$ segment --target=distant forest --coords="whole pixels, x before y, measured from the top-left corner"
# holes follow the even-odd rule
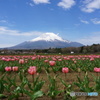
[[[69,54],[70,53],[77,53],[75,54],[84,53],[82,54],[91,53],[100,53],[100,44],[94,44],[90,46],[86,45],[88,46],[77,47],[73,47],[61,48],[52,48],[41,50],[36,50],[37,53],[65,53],[63,54],[67,53]]]
[[[77,47],[73,47],[61,48],[55,48],[43,49],[39,50],[37,49],[23,50],[12,50],[4,49],[0,50],[0,54],[36,54],[40,53],[47,54],[53,53],[66,54],[71,54],[69,53],[76,54],[94,54],[95,53],[100,54],[100,44],[94,44],[90,46],[86,45],[88,46]]]

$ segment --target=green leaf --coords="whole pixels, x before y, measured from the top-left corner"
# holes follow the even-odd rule
[[[0,93],[3,93],[4,89],[4,87],[3,80],[0,80]]]
[[[78,81],[81,85],[82,82],[81,79],[77,76]]]
[[[28,85],[28,81],[26,77],[23,77],[22,84],[21,82],[21,87],[24,87],[27,83]]]
[[[30,90],[33,91],[32,85],[28,82],[28,84],[27,84]]]
[[[24,89],[23,88],[23,93],[24,93],[31,97],[31,94],[28,90]]]
[[[67,85],[64,80],[63,80],[60,78],[61,81],[64,86],[67,87]]]
[[[37,84],[39,77],[38,75],[34,81],[34,86]]]
[[[23,78],[22,72],[21,70],[18,74],[19,75],[21,82]]]
[[[7,96],[3,94],[0,94],[0,99],[7,98]]]
[[[16,88],[16,78],[14,77],[13,79],[9,77],[7,77],[7,79],[9,82],[10,83],[9,86],[10,88],[13,84]]]
[[[33,90],[35,91],[33,92],[39,91],[42,87],[44,83],[44,81],[39,81],[41,82],[38,82],[35,86]]]
[[[10,95],[8,99],[9,100],[14,100],[14,98],[17,98],[18,100],[19,95],[13,94],[14,95]]]
[[[82,85],[76,82],[74,82],[75,85],[79,87]]]
[[[42,91],[39,91],[35,92],[32,96],[32,100],[34,100],[39,97],[43,96],[43,92]]]

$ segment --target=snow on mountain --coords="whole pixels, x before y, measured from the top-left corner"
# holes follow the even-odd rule
[[[53,41],[58,40],[64,42],[70,42],[66,40],[64,40],[56,34],[52,33],[45,33],[40,36],[36,38],[31,40],[30,42],[39,41],[43,40],[46,41]]]

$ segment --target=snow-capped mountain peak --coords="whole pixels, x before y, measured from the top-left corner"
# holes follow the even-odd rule
[[[61,37],[57,35],[59,34],[50,33],[46,33],[44,34],[43,34],[40,36],[36,38],[31,40],[32,41],[26,41],[24,42],[9,48],[10,49],[44,49],[55,48],[59,48],[74,47],[79,47],[84,45],[77,42],[70,42],[61,38]]]
[[[57,35],[59,34],[49,33],[45,33],[40,36],[36,38],[31,40],[31,42],[44,40],[45,41],[53,41],[57,40],[65,42],[70,42],[66,40],[64,40],[59,36]]]

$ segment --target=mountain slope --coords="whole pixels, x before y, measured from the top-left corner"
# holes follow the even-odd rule
[[[36,38],[29,41],[26,41],[22,43],[12,47],[9,48],[12,49],[43,49],[54,48],[58,48],[73,47],[78,47],[83,46],[83,44],[76,42],[71,42],[67,40],[62,39],[62,38],[57,35],[53,33],[47,33],[43,34],[39,37]]]

